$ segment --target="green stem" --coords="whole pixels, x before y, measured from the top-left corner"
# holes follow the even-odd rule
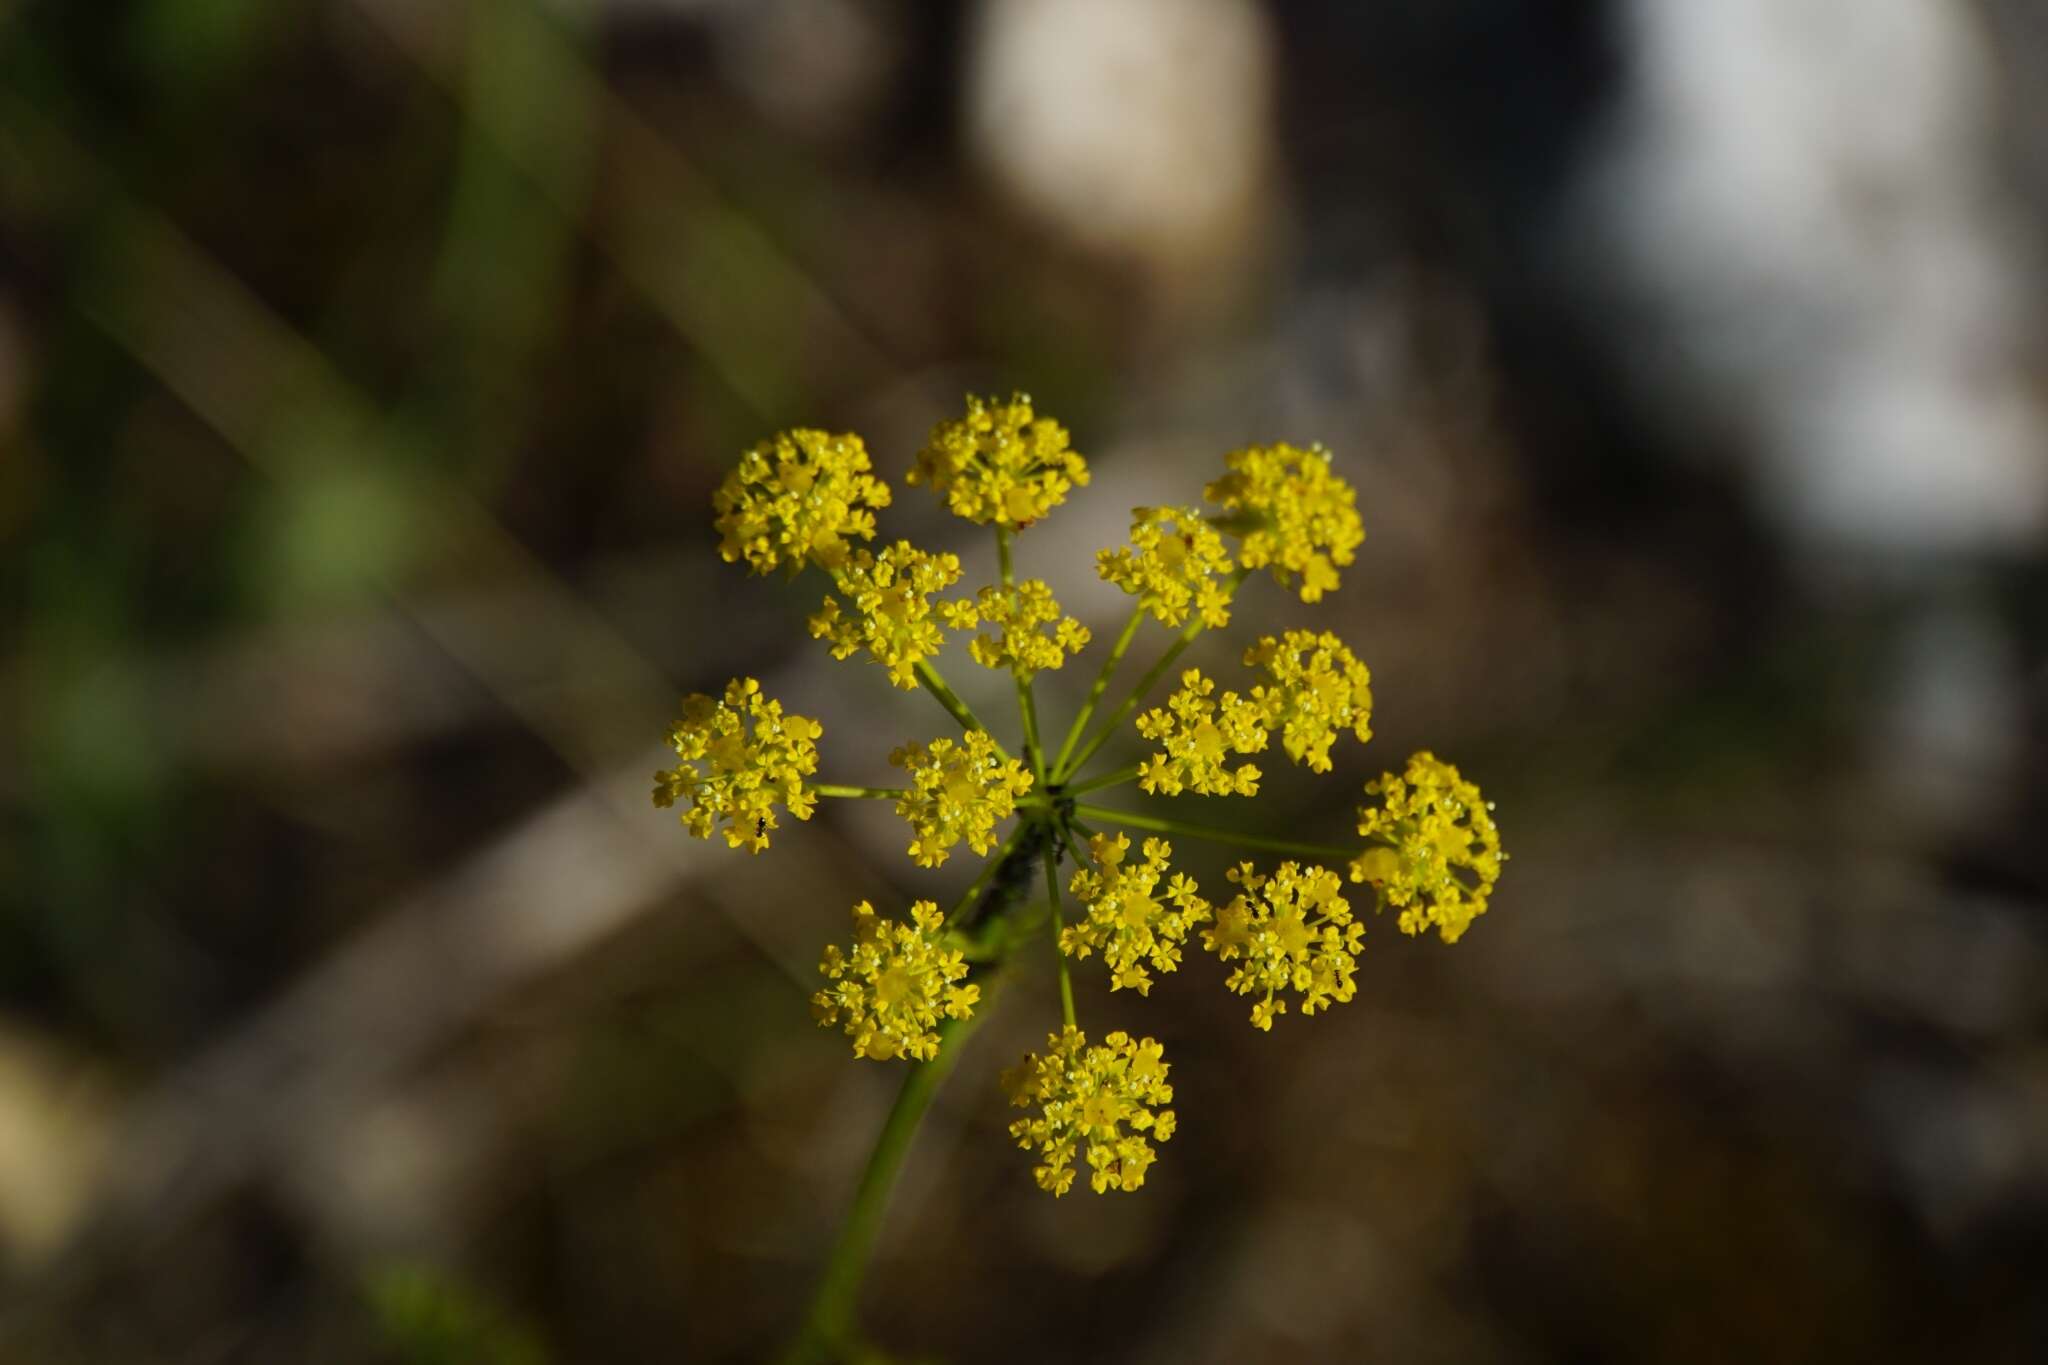
[[[1089,759],[1106,743],[1126,717],[1139,705],[1150,690],[1181,656],[1205,627],[1202,617],[1194,614],[1161,658],[1152,666],[1081,753],[1057,773],[1055,781],[1064,782],[1080,771]],[[1226,600],[1232,596],[1249,571],[1241,568],[1234,572],[1226,584]]]
[[[1057,965],[1064,1023],[1067,1028],[1077,1028],[1077,1021],[1070,975],[1064,951],[1061,946],[1062,924],[1056,850],[1048,849],[1044,859],[1044,865],[1051,910],[1051,931]]]
[[[963,730],[987,730],[971,710],[953,691],[933,666],[927,660],[918,660],[913,667],[919,682],[936,698]],[[991,733],[990,737],[999,758],[1007,763],[1009,755]]]
[[[889,1197],[927,1108],[964,1047],[969,1035],[988,1011],[990,1000],[986,991],[974,1015],[966,1021],[944,1020],[939,1025],[940,1047],[933,1061],[912,1063],[863,1170],[851,1207],[841,1226],[800,1333],[784,1357],[784,1365],[813,1365],[836,1358],[848,1337],[867,1260],[879,1232]]]
[[[1118,727],[1142,701],[1150,690],[1187,649],[1203,626],[1197,617],[1183,631],[1112,714],[1094,737],[1070,763],[1062,776],[1062,781],[1080,771],[1115,733]]]
[[[1046,785],[1047,777],[1039,734],[1035,701],[1030,679],[1013,673],[1017,691],[1025,741],[1026,756],[1036,784],[1041,788]]]
[[[1026,759],[1037,785],[1042,789],[1046,784],[1047,773],[1039,737],[1035,702],[1030,679],[1012,668],[1012,676],[1018,700],[1020,720],[1023,730]],[[1001,584],[1005,590],[1014,590],[1012,547],[1012,530],[999,525],[996,529]]]
[[[1293,841],[1214,827],[1191,824],[1183,821],[1084,804],[1076,805],[1076,814],[1139,830],[1170,834],[1317,859],[1348,861],[1357,856],[1357,849]]]
[[[1132,642],[1145,614],[1143,607],[1135,607],[1125,624],[1102,668],[1095,679],[1081,709],[1070,726],[1056,758],[1051,766],[1054,773],[1065,772],[1068,758],[1084,733],[1097,705]]]
[[[810,784],[808,790],[818,796],[844,798],[898,799],[908,795],[907,789],[882,788],[831,784]]]
[[[1127,782],[1136,777],[1142,769],[1143,764],[1134,764],[1105,775],[1094,778],[1085,783],[1068,787],[1064,789],[1068,796],[1074,796]]]

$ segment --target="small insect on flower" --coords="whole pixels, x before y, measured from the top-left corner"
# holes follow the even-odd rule
[[[682,720],[670,728],[669,743],[683,762],[655,775],[654,803],[663,809],[684,802],[682,823],[694,836],[707,839],[719,824],[729,845],[757,853],[768,847],[768,833],[777,828],[773,808],[778,801],[800,820],[809,820],[817,799],[802,780],[817,769],[817,741],[824,728],[814,719],[784,713],[780,703],[764,697],[756,680],[747,678],[730,681],[721,700],[697,693],[684,700]]]

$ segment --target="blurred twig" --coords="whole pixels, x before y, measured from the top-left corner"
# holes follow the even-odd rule
[[[796,398],[787,372],[795,350],[809,351],[825,362],[836,385],[849,392],[877,391],[898,369],[875,339],[755,223],[694,168],[683,154],[605,84],[552,20],[529,0],[476,0],[474,7],[516,40],[535,81],[578,110],[591,110],[612,169],[602,177],[597,211],[585,217],[590,187],[573,163],[554,153],[552,141],[531,136],[531,90],[514,99],[481,98],[466,79],[456,7],[410,0],[354,0],[357,7],[402,53],[464,105],[467,114],[556,209],[586,222],[591,238],[713,372],[765,422],[793,413]]]
[[[115,204],[82,271],[77,303],[86,314],[262,473],[286,484],[317,477],[338,466],[379,462],[397,438],[391,426],[320,354],[163,216],[123,195],[64,132],[16,100],[6,100],[6,120],[13,133],[1,172],[12,198],[40,183],[91,183]],[[447,562],[518,590],[535,615],[549,618],[551,636],[574,643],[574,657],[631,694],[650,726],[666,709],[670,687],[633,647],[581,602],[474,498],[452,482],[415,469],[403,473],[409,500],[427,520]],[[472,632],[459,617],[421,620],[438,644],[486,683],[580,774],[602,774],[607,757],[575,715],[535,704],[528,690],[494,674],[486,632]],[[408,585],[394,581],[385,585],[402,604]]]
[[[429,514],[448,560],[512,591],[525,606],[529,626],[556,640],[615,689],[605,731],[586,730],[581,717],[505,673],[494,626],[454,614],[413,611],[417,592],[404,580],[384,584],[424,630],[589,780],[428,890],[397,908],[137,1106],[114,1161],[119,1180],[79,1251],[79,1261],[180,1219],[273,1158],[281,1159],[452,1035],[493,1001],[614,932],[693,874],[703,851],[648,815],[646,777],[658,760],[637,747],[626,761],[605,738],[623,712],[641,733],[653,733],[670,700],[666,680],[457,485],[415,471],[408,492]],[[341,460],[377,461],[392,439],[389,423],[311,346],[161,215],[125,195],[62,129],[16,98],[0,95],[0,195],[12,207],[49,193],[90,194],[109,206],[80,274],[79,308],[258,469],[283,484],[318,476]]]

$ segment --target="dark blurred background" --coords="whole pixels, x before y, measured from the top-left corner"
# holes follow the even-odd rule
[[[1018,973],[938,1103],[889,1218],[862,1321],[898,1358],[967,1361],[2026,1361],[2048,1352],[2048,368],[2048,18],[2029,0],[1303,0],[69,0],[0,4],[0,1328],[11,1362],[548,1362],[761,1359],[793,1325],[898,1077],[811,1025],[805,999],[853,900],[956,896],[972,860],[920,872],[887,809],[837,802],[757,859],[690,840],[646,798],[677,696],[746,673],[827,726],[825,779],[886,782],[889,746],[947,730],[937,710],[804,635],[817,586],[747,578],[716,558],[708,496],[744,446],[793,424],[863,432],[898,496],[883,531],[962,552],[979,582],[993,555],[900,474],[964,391],[1027,390],[1071,427],[1097,478],[1019,551],[1101,635],[1124,610],[1089,568],[1134,504],[1191,500],[1237,444],[1326,441],[1358,490],[1369,537],[1340,594],[1314,609],[1255,584],[1234,630],[1335,627],[1374,668],[1378,738],[1321,781],[1280,773],[1243,818],[1339,840],[1363,778],[1433,747],[1494,796],[1512,860],[1491,912],[1456,949],[1373,925],[1356,1002],[1258,1035],[1203,958],[1139,1002],[1081,973],[1083,1020],[1165,1040],[1183,1123],[1141,1195],[1053,1201],[1033,1188],[993,1077],[1057,1018],[1045,960]],[[1049,680],[1047,711],[1068,715],[1094,657]],[[1206,884],[1227,855],[1184,849]]]

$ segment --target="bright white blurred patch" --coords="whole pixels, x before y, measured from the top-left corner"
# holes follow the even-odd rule
[[[1924,0],[1634,0],[1635,91],[1599,180],[1596,213],[1618,256],[1619,287],[1644,306],[1647,335],[1635,355],[1671,398],[1735,429],[1755,450],[1766,505],[1795,530],[1824,543],[1934,553],[1993,550],[2029,541],[2048,524],[2048,432],[2026,376],[2027,310],[2036,296],[1993,171],[1996,71],[1963,7]]]
[[[1238,246],[1257,217],[1270,163],[1273,41],[1265,17],[1249,0],[985,0],[976,26],[969,69],[968,124],[976,156],[1008,191],[1041,219],[1091,250],[1126,255],[1166,268],[1193,266]]]

